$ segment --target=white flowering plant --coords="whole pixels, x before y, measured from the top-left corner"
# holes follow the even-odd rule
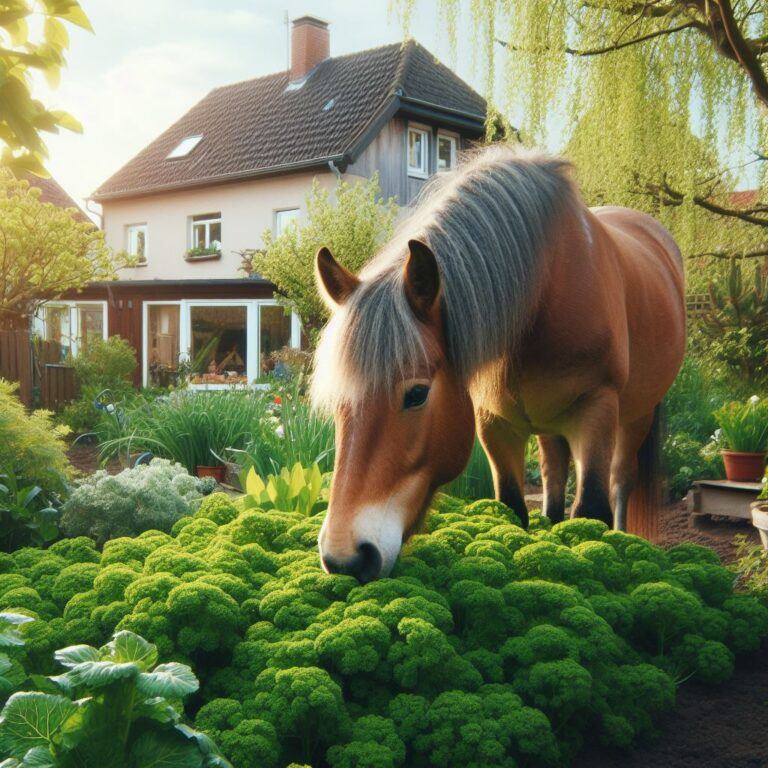
[[[104,471],[99,471],[79,482],[62,509],[61,526],[67,536],[89,535],[100,545],[109,539],[124,536],[134,536],[146,530],[154,529],[168,532],[178,519],[195,511],[206,488],[180,464],[156,458],[148,464],[125,470],[114,476]]]

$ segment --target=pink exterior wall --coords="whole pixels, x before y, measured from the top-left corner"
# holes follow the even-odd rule
[[[218,279],[239,277],[240,258],[234,251],[261,247],[263,231],[274,228],[275,212],[282,209],[298,208],[303,212],[314,174],[307,173],[266,178],[121,200],[109,200],[103,202],[103,224],[108,244],[117,251],[127,248],[126,229],[128,225],[146,223],[148,227],[147,244],[148,258],[146,266],[122,270],[120,280],[137,280],[160,279],[165,280]],[[209,261],[189,262],[183,257],[190,246],[190,216],[220,211],[222,220],[222,241],[221,258]],[[331,172],[316,175],[320,184],[332,189],[337,181]]]

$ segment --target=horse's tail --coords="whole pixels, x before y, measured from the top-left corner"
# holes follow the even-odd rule
[[[657,538],[659,510],[662,502],[661,469],[661,446],[663,415],[661,402],[655,409],[651,427],[638,452],[638,482],[630,497],[628,506],[627,531],[653,541]]]

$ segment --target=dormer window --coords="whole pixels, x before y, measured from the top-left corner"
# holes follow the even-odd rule
[[[428,157],[429,153],[428,149],[429,145],[429,132],[425,129],[413,126],[409,126],[408,131],[408,142],[407,151],[408,175],[422,178],[426,178],[429,174],[429,161]]]
[[[199,143],[203,139],[202,135],[192,135],[182,139],[176,147],[167,155],[167,159],[176,159],[188,156]]]

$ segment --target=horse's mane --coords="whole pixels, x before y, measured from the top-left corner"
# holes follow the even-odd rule
[[[448,362],[470,387],[474,396],[500,394],[510,359],[525,328],[541,282],[541,254],[558,218],[567,207],[581,205],[570,180],[568,163],[561,158],[503,145],[495,145],[465,157],[456,171],[437,174],[428,184],[415,207],[392,239],[360,273],[361,284],[343,305],[337,309],[323,333],[315,357],[312,398],[318,407],[332,408],[344,402],[354,404],[366,396],[390,394],[395,381],[414,377],[428,359],[422,334],[404,293],[403,269],[410,239],[419,239],[428,244],[438,261],[443,291],[442,309]]]

